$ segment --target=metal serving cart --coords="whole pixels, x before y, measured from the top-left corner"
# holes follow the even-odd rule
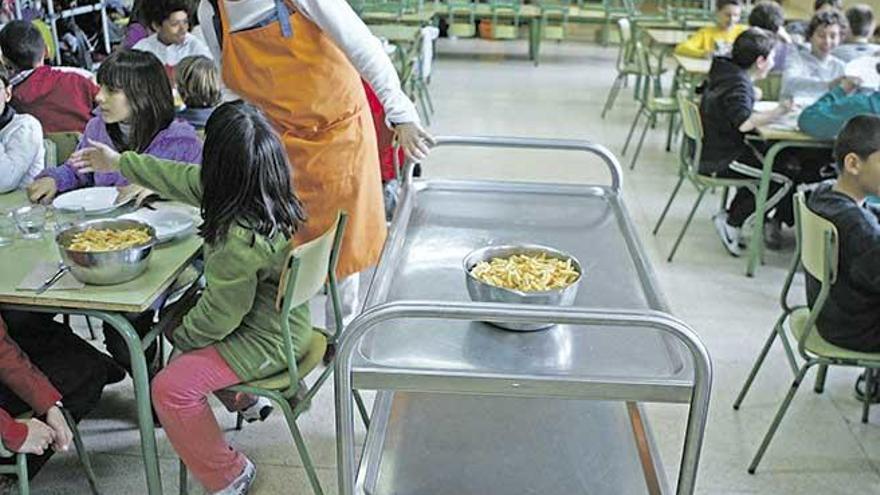
[[[622,199],[620,165],[605,147],[582,141],[480,137],[438,137],[438,146],[463,146],[587,152],[602,159],[611,175],[610,186],[462,180],[414,179],[410,166],[405,173],[401,199],[366,301],[366,310],[348,326],[339,344],[336,365],[337,449],[340,495],[580,494],[671,494],[640,401],[690,404],[676,492],[680,495],[693,493],[709,402],[712,373],[708,352],[691,328],[669,315]],[[472,250],[492,244],[539,243],[563,250],[580,259],[585,276],[573,308],[469,302],[462,260]],[[357,465],[351,390],[378,390],[364,448]],[[483,322],[555,322],[550,330],[527,333],[500,330]]]

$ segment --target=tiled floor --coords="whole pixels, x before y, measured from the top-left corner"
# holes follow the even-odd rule
[[[697,329],[713,356],[715,375],[711,412],[697,489],[700,494],[880,494],[880,412],[875,412],[869,425],[860,424],[860,406],[851,395],[855,371],[831,371],[824,396],[802,388],[756,476],[747,475],[746,467],[791,380],[779,349],[774,350],[740,413],[730,407],[759,347],[777,315],[777,300],[790,252],[770,253],[754,280],[744,277],[744,262],[727,256],[716,238],[709,217],[717,207],[717,196],[710,196],[696,218],[673,264],[664,260],[693,198],[693,191],[685,188],[658,237],[649,233],[676,179],[676,155],[664,152],[664,129],[661,124],[650,136],[635,171],[626,173],[625,188],[628,206],[674,313]],[[612,79],[615,50],[576,44],[545,44],[542,66],[535,68],[525,58],[526,44],[442,40],[431,88],[438,110],[431,130],[437,134],[485,134],[586,139],[603,144],[618,154],[636,109],[630,93],[624,92],[605,121],[598,116]],[[103,404],[82,427],[105,494],[145,494],[129,384],[109,388]],[[603,180],[597,164],[571,153],[533,155],[525,152],[494,154],[482,151],[438,150],[424,168],[429,175],[529,178],[559,181]],[[233,443],[257,461],[259,475],[254,494],[311,493],[300,462],[288,440],[285,428],[277,415],[267,423],[229,434]],[[329,493],[335,492],[332,389],[326,388],[301,423]],[[648,406],[649,416],[671,480],[675,480],[686,410],[678,406]],[[87,493],[71,454],[56,457],[34,483],[34,494]],[[166,491],[177,490],[177,470],[174,453],[159,431]],[[218,410],[222,424],[231,428],[234,419]]]

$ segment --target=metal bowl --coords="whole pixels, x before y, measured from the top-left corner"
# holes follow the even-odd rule
[[[95,220],[80,223],[59,232],[55,238],[63,263],[68,267],[75,278],[83,283],[95,285],[113,285],[127,282],[137,277],[147,269],[152,250],[157,241],[155,229],[146,223],[133,220]],[[146,229],[150,235],[150,240],[145,243],[119,250],[86,252],[69,250],[68,247],[75,235],[90,228],[123,230],[128,229]]]
[[[570,306],[574,303],[583,274],[581,265],[577,259],[571,255],[543,245],[519,245],[491,246],[476,250],[467,255],[463,262],[468,293],[474,302],[487,302],[560,306]],[[564,260],[571,260],[573,266],[580,274],[574,282],[565,288],[538,292],[525,292],[498,287],[483,282],[471,274],[471,271],[478,263],[496,258],[506,258],[517,254],[534,255],[544,254],[548,257]],[[491,324],[508,330],[521,331],[532,331],[546,329],[552,327],[554,323],[506,323],[492,322]]]

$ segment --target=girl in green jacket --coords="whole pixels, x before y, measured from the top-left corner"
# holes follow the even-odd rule
[[[242,382],[274,375],[286,369],[283,339],[275,300],[283,264],[291,246],[290,239],[306,218],[294,193],[286,153],[267,119],[258,109],[242,101],[220,105],[207,122],[202,166],[183,164],[128,152],[120,154],[98,143],[74,155],[75,167],[100,171],[119,170],[131,182],[158,192],[160,196],[200,206],[204,221],[199,231],[204,240],[206,288],[171,336],[176,348],[184,352],[155,377],[152,383],[152,403],[172,445],[194,476],[212,493],[245,494],[255,475],[254,465],[227,443],[207,402],[208,395]],[[307,303],[292,311],[290,325],[298,359],[307,349],[312,330]]]

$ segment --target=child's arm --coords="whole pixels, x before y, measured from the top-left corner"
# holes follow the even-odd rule
[[[256,294],[258,282],[258,270],[262,263],[262,256],[258,248],[253,246],[251,242],[235,234],[233,230],[225,242],[207,255],[205,262],[206,287],[196,305],[183,318],[182,325],[176,329],[173,335],[174,345],[184,351],[201,348],[217,343],[236,330],[247,313],[251,311]]]
[[[676,46],[675,52],[677,55],[695,58],[705,58],[711,53],[713,46],[712,38],[708,29],[704,28],[696,32],[685,41]]]
[[[201,201],[202,192],[200,176],[200,166],[192,164],[182,163],[158,159],[148,155],[142,155],[132,152],[126,152],[121,155],[120,162],[120,170],[124,176],[134,183],[154,191],[164,198],[178,201],[198,206]]]
[[[816,138],[828,140],[834,139],[848,120],[854,116],[861,114],[876,113],[871,105],[871,95],[858,93],[849,95],[858,86],[847,78],[838,86],[824,95],[813,104],[803,110],[798,121],[799,128],[804,132]]]
[[[0,141],[0,164],[2,164],[2,173],[0,173],[0,193],[6,193],[16,189],[32,164],[36,161],[43,146],[42,133],[39,122],[29,119],[27,123],[14,130],[5,142]]]

